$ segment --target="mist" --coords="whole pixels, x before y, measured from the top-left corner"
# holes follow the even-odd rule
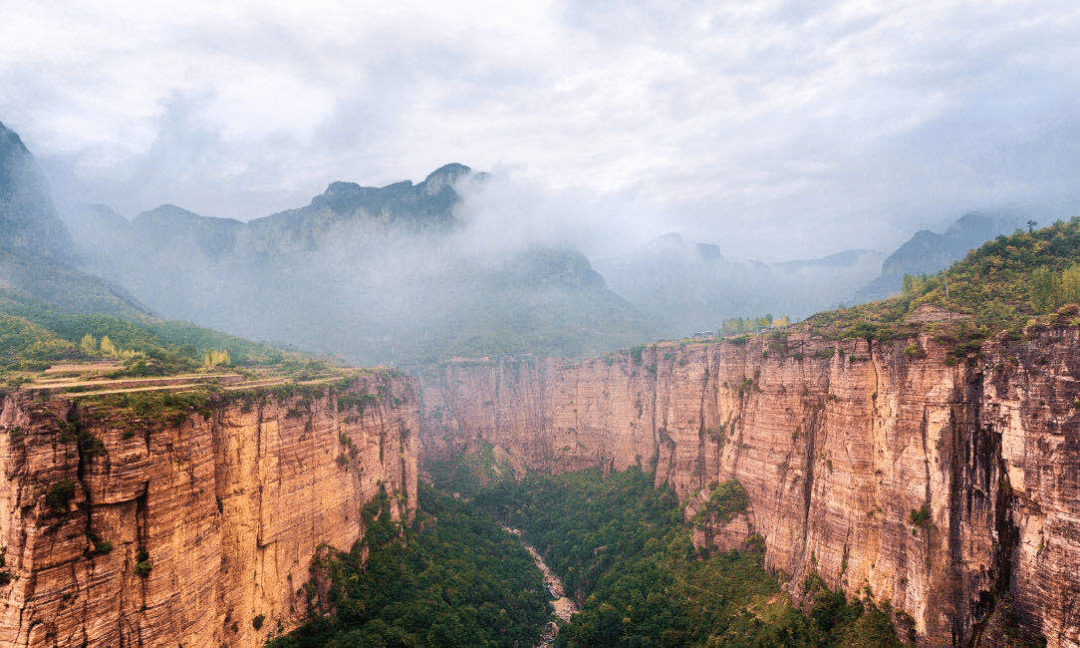
[[[81,248],[82,268],[116,282],[160,316],[184,318],[244,335],[336,352],[362,362],[537,351],[573,355],[717,328],[725,317],[794,316],[888,294],[907,270],[936,271],[991,233],[1031,219],[1045,224],[1080,212],[1075,170],[1080,159],[1073,97],[1080,95],[1080,10],[1066,2],[971,3],[959,0],[889,7],[851,2],[669,3],[537,3],[511,10],[476,4],[400,3],[391,9],[316,3],[190,3],[183,12],[115,4],[22,6],[0,23],[0,116],[29,143]],[[363,200],[345,209],[314,203],[332,181],[401,189],[454,159],[472,166],[433,207],[422,192],[389,209]],[[932,249],[921,259],[905,244],[920,232]],[[989,219],[969,228],[951,229],[969,211]]]
[[[457,356],[535,353],[564,356],[596,353],[650,339],[656,332],[628,302],[608,290],[579,248],[580,237],[596,231],[574,217],[571,199],[559,196],[540,201],[530,183],[516,183],[509,174],[472,173],[459,165],[447,165],[417,184],[405,182],[378,188],[335,182],[307,206],[248,221],[208,218],[168,205],[128,220],[106,206],[65,205],[63,211],[79,245],[85,269],[122,285],[159,317],[187,320],[259,340],[282,342],[368,364],[432,361]],[[625,237],[608,237],[607,243],[594,238],[593,249],[604,249]]]
[[[1046,221],[1080,212],[1080,194],[1072,177],[1080,157],[1072,98],[1080,94],[1080,73],[1070,64],[1080,52],[1080,13],[1066,2],[912,2],[896,8],[845,2],[681,3],[676,12],[663,3],[603,4],[540,3],[510,12],[467,3],[453,7],[406,2],[393,11],[320,5],[192,3],[184,13],[103,3],[73,11],[64,4],[20,6],[0,26],[0,79],[9,90],[0,100],[0,116],[27,139],[51,177],[65,176],[81,202],[108,204],[129,217],[171,202],[203,215],[249,220],[308,201],[334,179],[353,179],[375,186],[418,177],[452,159],[498,174],[506,168],[530,183],[539,219],[552,218],[577,231],[579,243],[608,242],[612,221],[639,245],[668,232],[720,245],[726,257],[770,261],[816,258],[850,249],[893,250],[920,228],[941,232],[965,211],[1017,208]],[[585,252],[592,258],[618,254],[614,248]]]

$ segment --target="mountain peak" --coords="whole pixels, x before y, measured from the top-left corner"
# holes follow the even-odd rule
[[[445,226],[454,223],[452,211],[460,198],[452,186],[461,178],[472,173],[470,168],[462,164],[452,163],[435,170],[422,182],[418,184],[406,180],[380,187],[363,186],[354,182],[335,181],[330,184],[325,192],[313,198],[309,207],[277,214],[269,218],[301,219],[310,211],[327,210],[338,216],[349,218],[355,217],[374,218],[385,223],[407,224],[411,227],[431,225]]]
[[[199,215],[176,205],[167,203],[140,214],[136,219],[151,218],[186,219],[190,220],[203,218]]]
[[[0,121],[0,153],[6,153],[9,149],[20,153],[29,155],[29,151],[16,132],[8,128]]]
[[[70,261],[72,246],[70,236],[57,215],[45,177],[29,150],[14,131],[0,123],[0,248],[66,262]]]
[[[455,182],[461,177],[470,174],[472,171],[470,167],[459,163],[449,163],[439,168],[432,172],[425,178],[424,183],[435,183],[440,182],[451,183]]]

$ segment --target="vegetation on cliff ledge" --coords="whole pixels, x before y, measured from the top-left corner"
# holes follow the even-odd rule
[[[737,480],[728,480],[721,483],[712,483],[709,497],[702,509],[695,514],[691,522],[697,525],[709,521],[725,524],[734,519],[738,514],[746,511],[749,506],[749,498],[746,492]]]
[[[147,317],[143,319],[124,319],[109,315],[76,312],[28,300],[9,297],[0,297],[0,375],[43,370],[57,363],[106,361],[115,365],[110,377],[163,376],[228,367],[241,368],[273,367],[294,374],[314,360],[310,355],[244,339],[181,321],[163,321]]]
[[[183,322],[133,321],[97,314],[82,314],[19,303],[6,303],[0,310],[0,371],[41,371],[58,362],[111,361],[118,366],[111,372],[117,376],[162,376],[198,370],[207,366],[207,358],[218,360],[210,366],[229,364],[248,366],[264,364],[280,364],[297,355]]]

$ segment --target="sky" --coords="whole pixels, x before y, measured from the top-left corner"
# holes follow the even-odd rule
[[[62,199],[107,203],[129,217],[169,202],[204,215],[248,219],[305,204],[335,179],[375,185],[422,177],[447,162],[460,162],[524,188],[518,198],[494,200],[512,221],[534,219],[609,234],[620,244],[640,243],[670,231],[717,244],[726,255],[770,260],[818,256],[856,246],[889,251],[921,227],[941,230],[967,210],[1013,210],[1047,221],[1080,213],[1077,172],[1080,155],[1080,4],[1069,1],[783,1],[425,2],[41,1],[12,4],[0,24],[0,122],[17,131],[44,166]]]

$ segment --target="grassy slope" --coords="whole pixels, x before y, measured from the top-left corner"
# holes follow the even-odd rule
[[[0,370],[41,370],[51,363],[63,361],[84,361],[108,358],[109,354],[98,349],[90,350],[81,348],[80,343],[85,335],[91,335],[99,343],[106,335],[116,348],[128,352],[127,364],[132,365],[141,360],[155,366],[153,373],[158,375],[186,371],[199,367],[207,350],[228,351],[233,364],[277,364],[300,357],[272,347],[183,322],[166,322],[148,318],[130,319],[99,313],[86,313],[44,305],[37,301],[9,298],[0,302]]]
[[[855,307],[820,313],[805,320],[811,331],[829,338],[864,337],[883,339],[909,336],[928,329],[942,339],[970,349],[972,344],[1003,332],[1010,337],[1019,339],[1025,326],[1040,320],[1045,322],[1055,308],[1064,304],[1069,296],[1059,290],[1050,309],[1033,306],[1032,276],[1042,267],[1058,276],[1080,260],[1080,217],[1032,232],[1018,232],[1010,236],[1001,236],[977,249],[945,271],[930,277],[916,278],[911,287],[900,296]],[[908,322],[907,318],[924,305],[933,306],[964,317],[948,322],[926,323]]]

